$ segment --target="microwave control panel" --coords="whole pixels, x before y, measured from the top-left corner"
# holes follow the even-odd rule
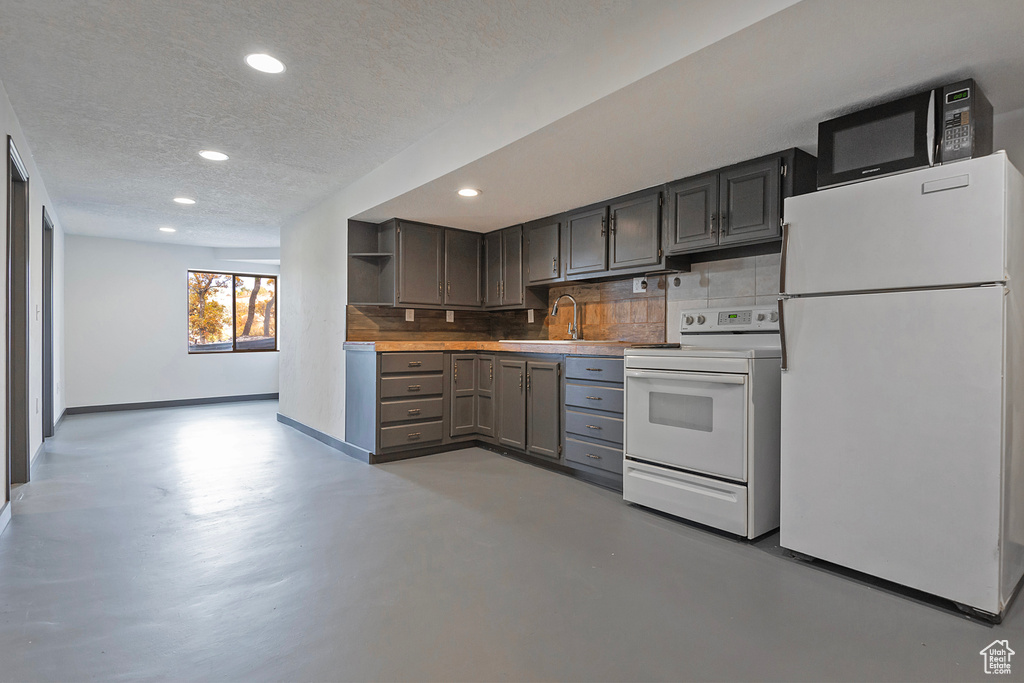
[[[946,86],[935,94],[941,98],[938,103],[941,114],[941,124],[940,159],[943,163],[980,156],[991,152],[991,107],[972,79],[963,81]]]

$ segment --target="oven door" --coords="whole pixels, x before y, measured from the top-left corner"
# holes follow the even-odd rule
[[[626,457],[684,469],[738,481],[746,481],[746,461],[748,386],[747,375],[653,370],[628,369],[626,373],[626,392],[624,448]]]

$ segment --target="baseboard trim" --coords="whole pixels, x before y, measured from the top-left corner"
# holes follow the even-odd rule
[[[347,455],[362,462],[371,463],[371,454],[361,448],[325,433],[278,412],[277,421],[290,427]]]
[[[45,441],[41,442],[39,446],[35,452],[31,457],[30,462],[30,472],[31,474],[32,468],[43,451],[45,446]]]
[[[73,415],[91,413],[178,407],[264,400],[275,400],[279,399],[279,393],[254,394],[171,400],[144,402],[68,407],[59,419],[63,420],[64,415]]]
[[[0,534],[1,536],[8,526],[11,520],[12,514],[10,501],[4,503],[3,507],[0,510]]]
[[[61,425],[67,413],[66,408],[60,415],[53,425],[54,436]]]

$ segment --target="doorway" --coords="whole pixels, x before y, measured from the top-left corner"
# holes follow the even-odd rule
[[[42,406],[42,435],[44,440],[54,435],[54,390],[53,355],[53,225],[44,206],[42,216],[42,267],[43,275],[42,288],[42,379],[41,396]]]
[[[30,477],[29,428],[29,369],[28,365],[29,335],[28,319],[29,309],[28,269],[29,245],[29,175],[12,139],[8,135],[7,239],[6,364],[6,423],[7,499],[10,500],[10,484],[27,483]]]

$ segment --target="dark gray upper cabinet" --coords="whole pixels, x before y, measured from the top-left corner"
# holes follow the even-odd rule
[[[398,259],[398,287],[397,304],[441,305],[443,300],[443,286],[442,279],[444,255],[444,230],[439,227],[403,221],[399,221],[397,227]]]
[[[450,435],[454,437],[476,433],[477,401],[477,386],[478,360],[475,354],[452,354],[451,359],[450,424]]]
[[[558,281],[561,277],[561,223],[556,220],[546,219],[541,221],[535,221],[524,226],[524,242],[527,259],[527,268],[526,281],[527,285],[543,284]]]
[[[495,385],[495,356],[481,355],[477,359],[477,405],[476,427],[478,434],[489,439],[495,437],[496,429],[495,420],[498,407],[494,389]]]
[[[489,308],[501,306],[502,262],[502,235],[500,231],[487,233],[484,237],[484,305]]]
[[[665,252],[670,255],[777,240],[781,237],[782,199],[815,190],[816,160],[813,156],[794,148],[715,171],[671,183],[666,187],[665,236]]]
[[[667,252],[672,253],[716,245],[718,241],[717,228],[718,193],[719,181],[718,173],[716,172],[668,184],[666,194]]]
[[[781,236],[780,206],[781,202],[780,185],[781,161],[777,158],[770,158],[732,167],[720,173],[719,186],[720,190],[719,203],[720,228],[719,243],[725,245],[775,238]]]
[[[504,306],[521,306],[524,301],[523,256],[523,231],[521,225],[502,230],[503,271],[503,280],[502,293]]]
[[[445,254],[444,263],[445,275],[444,306],[479,307],[483,299],[481,289],[481,249],[482,239],[480,234],[454,229],[445,229]]]
[[[569,214],[566,220],[567,226],[567,275],[577,275],[607,271],[607,206],[582,210]]]
[[[526,392],[525,388],[526,372],[526,361],[503,358],[499,358],[497,366],[498,370],[498,438],[500,444],[525,451],[526,447]]]
[[[527,431],[526,440],[528,453],[552,459],[560,458],[559,448],[561,436],[560,362],[527,361],[527,395],[526,418]]]
[[[661,257],[660,220],[661,196],[660,191],[614,203],[609,208],[610,231],[609,250],[609,270],[618,270],[659,265]]]
[[[484,281],[485,285],[484,308],[492,308],[522,306],[524,302],[523,255],[522,243],[523,239],[522,225],[488,233],[484,237]]]

